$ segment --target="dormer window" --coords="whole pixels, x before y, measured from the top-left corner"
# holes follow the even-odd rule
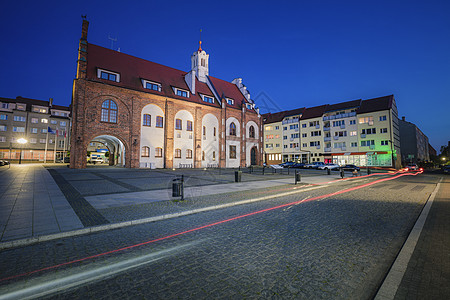
[[[178,96],[184,97],[188,98],[189,97],[189,93],[188,91],[176,88],[174,88],[175,94]]]
[[[203,101],[205,102],[212,103],[213,105],[214,101],[214,98],[209,96],[202,95]]]
[[[226,98],[227,102],[227,104],[232,105],[234,105],[234,100],[229,98]]]
[[[142,83],[144,88],[147,89],[157,91],[161,91],[161,84],[142,79]]]
[[[251,110],[253,107],[252,105],[247,103],[246,105],[247,109]]]
[[[118,73],[113,72],[101,69],[98,69],[97,72],[97,76],[102,79],[116,82],[120,82],[120,74]]]

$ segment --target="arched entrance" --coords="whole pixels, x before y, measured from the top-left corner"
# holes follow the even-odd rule
[[[90,141],[87,148],[90,155],[88,158],[89,163],[89,159],[93,164],[97,162],[103,165],[118,166],[125,166],[125,148],[122,142],[117,138],[113,136],[107,135],[102,135],[94,138]],[[100,159],[96,159],[96,157],[100,157]]]
[[[255,147],[254,146],[251,150],[250,156],[251,160],[251,165],[257,165],[257,148]]]

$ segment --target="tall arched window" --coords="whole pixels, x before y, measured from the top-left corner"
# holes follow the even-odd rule
[[[150,155],[150,151],[149,147],[145,146],[143,146],[141,150],[141,157],[149,157]]]
[[[230,125],[229,135],[236,136],[236,126],[234,122],[233,121]]]
[[[117,108],[117,104],[112,100],[105,100],[102,104],[101,121],[104,122],[117,123],[117,113],[118,109]]]
[[[255,130],[254,126],[250,126],[249,129],[249,137],[251,138],[255,138]]]

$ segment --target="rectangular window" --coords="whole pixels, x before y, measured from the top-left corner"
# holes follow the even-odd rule
[[[356,136],[357,135],[357,131],[350,131],[350,136]]]
[[[25,122],[26,120],[25,116],[14,116],[14,121],[16,121]]]
[[[355,125],[356,124],[356,120],[350,120],[350,125]]]
[[[39,120],[38,118],[31,118],[31,123],[36,124],[40,121]]]
[[[24,111],[26,107],[26,105],[24,104],[17,104],[16,107],[17,110],[21,110]]]
[[[119,78],[118,74],[101,70],[100,71],[100,78],[103,79],[116,82],[119,82],[118,78]]]
[[[25,127],[13,127],[13,132],[25,132]]]
[[[7,126],[5,125],[0,125],[0,131],[7,131]]]
[[[48,123],[48,119],[43,119],[45,118],[41,119],[41,123]]]
[[[321,131],[313,131],[312,133],[311,131],[311,136],[321,136]]]
[[[387,133],[387,128],[380,128],[380,133]]]
[[[192,121],[189,121],[188,119],[187,124],[187,129],[185,130],[189,131],[193,131],[192,125]]]
[[[161,91],[161,85],[151,82],[147,81],[144,81],[144,88],[147,89],[157,91]]]
[[[386,121],[387,117],[386,119],[386,115],[382,116],[380,116],[379,119],[379,121]]]
[[[30,143],[36,143],[37,141],[37,139],[35,138],[31,138],[30,141]]]
[[[64,140],[59,140],[58,143],[58,147],[63,148],[64,146]]]
[[[345,125],[345,120],[340,120],[338,121],[333,121],[333,127],[338,127],[344,125]]]
[[[161,116],[157,116],[156,119],[156,127],[161,128],[163,128],[163,117]]]
[[[306,128],[307,126],[307,124],[305,122],[303,125],[302,123],[302,128]]]
[[[314,142],[310,142],[310,147],[320,146],[320,141],[312,141]]]
[[[38,133],[38,128],[31,128],[31,133]]]
[[[284,148],[287,148],[289,146],[285,145],[284,144]]]
[[[351,147],[357,147],[357,142],[351,142]]]
[[[373,117],[371,116],[369,117],[363,117],[359,118],[359,124],[370,123],[368,124],[373,124]]]
[[[65,127],[66,125],[66,121],[61,121],[60,124],[61,127]]]
[[[234,145],[230,145],[229,148],[229,158],[232,159],[236,159],[236,146]]]
[[[40,139],[40,141],[39,139],[40,143],[46,143],[46,139]]]
[[[150,150],[149,147],[145,146],[143,146],[141,150],[141,157],[148,157],[150,156],[150,152],[149,154]]]
[[[203,96],[203,101],[206,102],[210,103],[214,103],[214,99],[211,97],[207,96]]]
[[[176,90],[176,95],[178,96],[187,97],[185,98],[189,97],[188,94],[188,92],[183,90],[177,89]]]
[[[307,133],[302,133],[302,137],[305,138],[307,137]]]
[[[7,120],[8,119],[8,115],[2,114],[0,114],[0,120]]]
[[[279,126],[275,126],[275,130],[279,130]]]
[[[150,127],[151,125],[151,115],[147,114],[144,114],[143,117],[143,126],[147,126]]]
[[[176,119],[175,122],[176,120],[175,125],[175,129],[178,130],[182,130],[182,120],[180,119]]]
[[[181,158],[181,149],[175,149],[175,158]]]
[[[234,105],[234,100],[229,98],[227,98],[227,104],[232,105]]]
[[[186,158],[188,159],[192,159],[192,153],[193,153],[191,149],[187,149],[186,152]]]
[[[368,134],[366,135],[372,134],[376,134],[376,128],[370,128],[366,129],[362,129],[362,134]]]
[[[306,148],[307,147],[307,143],[304,143],[303,142],[302,147]]]
[[[9,109],[9,103],[1,103],[1,108],[5,109]]]
[[[0,136],[0,142],[6,142],[6,137],[2,136]]]
[[[361,141],[361,145],[362,147],[367,146],[375,145],[375,144],[374,140],[369,140],[365,141]]]
[[[162,157],[162,148],[158,147],[156,148],[155,149],[155,157]]]
[[[381,145],[386,145],[387,146],[389,141],[387,140],[383,140],[385,141],[381,141]]]
[[[51,120],[50,123],[55,125],[56,123],[57,125],[57,121],[55,120]]]

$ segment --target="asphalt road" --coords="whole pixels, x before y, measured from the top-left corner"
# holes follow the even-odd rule
[[[0,299],[35,297],[58,299],[134,299],[138,298],[157,299],[284,299],[288,298],[329,299],[369,299],[374,296],[426,201],[440,179],[431,175],[401,177],[360,188],[356,188],[384,177],[363,178],[331,185],[285,197],[152,223],[88,235],[68,238],[0,252],[1,277],[0,282]]]

